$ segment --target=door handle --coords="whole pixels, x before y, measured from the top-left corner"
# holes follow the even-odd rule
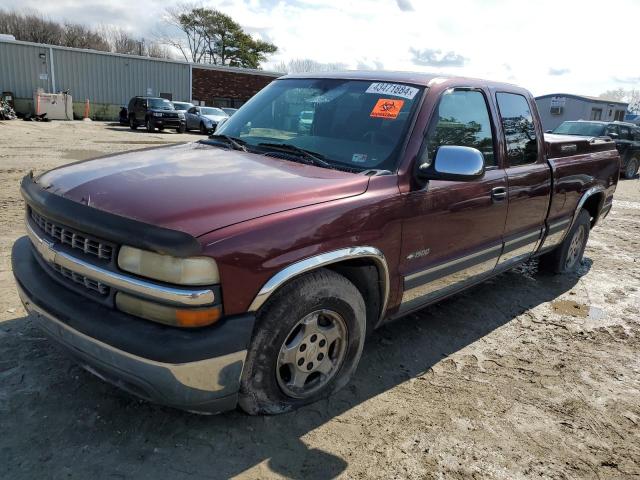
[[[506,187],[496,187],[492,189],[491,194],[492,201],[495,203],[504,201],[507,197],[507,191]]]

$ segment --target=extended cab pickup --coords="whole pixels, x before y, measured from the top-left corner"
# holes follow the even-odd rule
[[[61,167],[22,182],[28,236],[14,243],[12,262],[20,296],[35,322],[93,373],[143,398],[196,412],[213,413],[240,406],[249,413],[279,413],[316,400],[344,386],[356,370],[366,334],[385,322],[424,307],[537,256],[541,266],[558,273],[575,271],[580,265],[590,229],[610,211],[621,163],[613,141],[543,134],[531,93],[515,86],[472,79],[409,73],[353,72],[335,74],[288,76],[270,83],[207,139],[200,142],[115,155]]]

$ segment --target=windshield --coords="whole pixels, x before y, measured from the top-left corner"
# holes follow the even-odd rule
[[[265,143],[290,145],[313,152],[331,164],[364,170],[370,168],[394,170],[407,131],[422,92],[422,88],[398,84],[355,80],[331,79],[286,79],[274,81],[255,96],[224,124],[217,133],[242,139],[249,148]]]
[[[226,116],[225,112],[218,108],[208,107],[201,107],[201,114],[204,115]]]
[[[587,122],[564,122],[551,133],[558,134],[573,135],[594,137],[592,136],[603,136],[605,127],[603,124]]]
[[[187,110],[194,106],[192,105],[194,104],[182,102],[173,102],[173,105],[176,110]]]
[[[169,101],[165,99],[155,98],[152,98],[148,99],[148,108],[154,109],[165,110],[174,110],[173,104]]]

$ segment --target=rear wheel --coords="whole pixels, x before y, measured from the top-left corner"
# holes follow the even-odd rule
[[[131,116],[129,118],[129,126],[131,130],[135,130],[137,129],[137,125],[135,121],[135,117]]]
[[[362,352],[366,330],[366,317],[364,300],[356,287],[344,277],[330,270],[319,270],[293,280],[274,295],[259,313],[254,334],[242,375],[239,402],[241,408],[250,414],[273,414],[282,413],[316,401],[331,394],[346,385],[354,373]]]
[[[590,214],[583,208],[579,214],[574,224],[561,244],[554,250],[540,257],[539,266],[544,270],[559,274],[575,272],[580,266],[589,236],[591,221]]]
[[[624,171],[624,176],[627,180],[635,177],[638,171],[640,164],[640,156],[636,155],[630,159]]]

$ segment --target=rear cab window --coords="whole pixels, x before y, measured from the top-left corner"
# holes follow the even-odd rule
[[[499,112],[504,134],[508,160],[511,167],[536,163],[538,159],[538,147],[537,136],[531,108],[528,101],[523,95],[512,93],[498,92],[496,96]]]

